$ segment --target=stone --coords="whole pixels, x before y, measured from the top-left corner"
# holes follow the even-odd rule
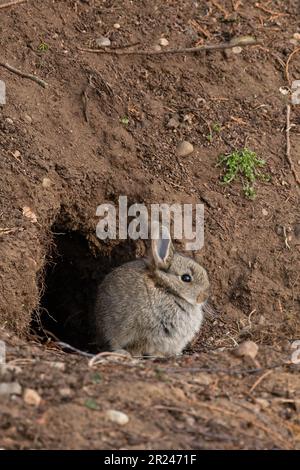
[[[261,409],[265,409],[269,407],[270,405],[269,401],[267,399],[263,398],[256,398],[255,402],[259,405]]]
[[[129,418],[125,413],[115,410],[111,409],[106,411],[105,416],[108,420],[118,424],[122,426],[128,423],[129,422]]]
[[[39,405],[41,401],[41,396],[35,390],[28,388],[26,389],[25,389],[23,398],[25,403],[32,406],[39,406]]]
[[[96,46],[99,47],[109,47],[111,44],[111,42],[109,38],[103,36],[99,36],[95,41]]]
[[[176,152],[179,157],[183,157],[187,156],[193,152],[194,148],[192,144],[190,142],[186,141],[183,141],[179,143],[177,147]]]
[[[19,150],[15,150],[13,153],[13,156],[18,159],[19,157],[20,159],[21,154]]]
[[[70,398],[72,395],[72,390],[68,387],[64,387],[60,389],[59,388],[59,393],[62,398]]]
[[[234,351],[237,357],[249,357],[254,360],[258,352],[258,345],[254,342],[250,340],[249,340],[242,342]]]
[[[55,369],[59,370],[63,372],[65,371],[66,367],[65,363],[60,361],[54,361],[49,363],[50,367],[51,367]]]
[[[180,123],[178,117],[175,116],[171,118],[167,123],[166,127],[169,128],[174,129],[178,127],[179,127]]]
[[[25,114],[24,117],[24,121],[28,123],[29,124],[33,123],[32,122],[32,120],[31,116],[30,116],[27,114]]]
[[[22,391],[22,387],[21,386],[18,382],[12,382],[8,383],[2,382],[4,383],[0,383],[0,396],[3,395],[21,395]]]
[[[236,54],[240,54],[242,51],[242,47],[238,46],[232,48],[232,53]]]
[[[43,177],[42,184],[43,188],[47,188],[51,187],[52,183],[52,182],[49,178],[45,177],[44,179]]]
[[[169,41],[165,38],[160,38],[158,42],[160,46],[161,46],[165,47],[169,45]]]

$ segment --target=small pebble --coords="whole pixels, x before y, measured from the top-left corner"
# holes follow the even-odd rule
[[[256,400],[255,400],[258,405],[263,409],[265,409],[269,407],[270,405],[269,401],[263,398],[256,398]]]
[[[169,45],[169,41],[165,38],[160,38],[158,42],[159,42],[159,45],[165,47]]]
[[[206,386],[210,385],[213,381],[212,376],[211,378],[210,374],[203,372],[200,373],[196,375],[195,374],[194,380],[195,378],[195,383]]]
[[[175,117],[173,117],[168,121],[166,126],[167,128],[171,128],[175,129],[175,128],[179,127],[180,123],[178,118],[174,116]]]
[[[268,211],[267,210],[263,208],[262,210],[262,214],[265,216],[267,216],[268,215]]]
[[[283,234],[283,227],[279,225],[276,225],[275,230],[275,232],[278,234],[276,235],[282,236]]]
[[[42,185],[44,188],[48,188],[51,187],[52,183],[52,182],[49,178],[45,177],[45,179],[44,177],[42,181]]]
[[[153,49],[156,51],[161,51],[162,50],[161,46],[157,44],[158,45],[154,45]]]
[[[236,54],[240,54],[242,51],[242,47],[238,46],[232,48],[232,53]]]
[[[298,42],[300,39],[300,33],[294,33],[293,36],[293,38],[297,40]]]
[[[189,124],[190,125],[192,124],[193,120],[193,114],[189,113],[187,114],[185,114],[183,118],[183,122],[185,122]]]
[[[16,150],[17,151],[13,152],[13,156],[16,158],[20,158],[21,154],[20,151]]]
[[[49,363],[50,367],[52,367],[53,368],[64,372],[66,368],[66,366],[64,362],[56,361],[54,361]]]
[[[21,385],[17,382],[12,382],[8,383],[2,382],[4,383],[0,383],[0,396],[3,395],[21,395],[22,391]]]
[[[279,89],[280,93],[284,95],[290,94],[289,93],[290,91],[288,87],[284,86],[281,86]]]
[[[26,389],[25,389],[23,398],[26,404],[27,403],[29,405],[38,407],[41,401],[41,397],[35,390],[28,388]]]
[[[116,29],[120,29],[120,27],[121,27],[119,23],[116,23],[112,26]]]
[[[176,152],[179,157],[183,157],[187,156],[193,152],[194,148],[192,144],[190,142],[186,141],[182,141],[182,142],[178,144],[176,151]]]
[[[185,419],[185,421],[187,425],[192,427],[194,426],[196,421],[194,420],[196,419],[191,416],[186,416]]]
[[[103,36],[99,36],[95,41],[96,46],[99,47],[109,47],[111,44],[111,42],[109,38]]]
[[[7,117],[5,120],[6,123],[12,125],[14,124],[14,122],[11,118]]]
[[[120,425],[124,425],[128,423],[129,419],[127,415],[125,413],[115,410],[114,410],[110,409],[112,410],[107,410],[105,415],[107,419]]]
[[[31,116],[30,116],[27,114],[25,114],[24,117],[24,121],[28,123],[29,124],[33,123],[32,122],[32,120]]]
[[[265,325],[266,321],[265,317],[262,315],[261,314],[258,321],[259,325]]]
[[[234,350],[235,354],[239,357],[249,357],[253,359],[255,358],[258,352],[258,348],[257,344],[252,341],[248,340],[243,342]]]
[[[68,398],[72,396],[72,391],[69,387],[65,387],[60,389],[59,390],[59,394],[60,394],[62,398]]]

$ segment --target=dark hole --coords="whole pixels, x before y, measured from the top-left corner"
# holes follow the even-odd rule
[[[92,253],[84,236],[78,232],[68,232],[55,236],[53,249],[51,251],[43,281],[43,293],[41,298],[39,311],[35,313],[32,325],[33,331],[44,341],[56,338],[84,351],[96,353],[98,349],[94,337],[94,317],[93,313],[97,287],[106,274],[115,267],[134,258],[133,246],[129,242],[119,245],[113,249],[111,255],[107,257],[100,254],[96,256]]]

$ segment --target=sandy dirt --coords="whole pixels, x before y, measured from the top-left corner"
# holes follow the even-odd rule
[[[0,107],[0,339],[7,344],[7,364],[0,371],[0,385],[17,383],[17,394],[0,394],[0,447],[7,449],[49,448],[120,449],[273,448],[300,449],[300,398],[299,365],[291,364],[292,342],[300,339],[300,230],[299,189],[286,157],[286,106],[290,96],[279,91],[300,77],[300,54],[296,52],[286,66],[291,53],[300,46],[298,1],[272,1],[261,7],[263,2],[165,1],[36,1],[0,9],[0,79],[6,83],[7,103]],[[96,238],[96,207],[103,202],[118,202],[119,195],[127,194],[129,203],[196,202],[205,204],[205,246],[197,255],[209,274],[212,290],[210,303],[215,313],[207,318],[202,331],[181,359],[139,360],[109,356],[91,368],[88,358],[62,352],[55,343],[55,337],[93,353],[92,316],[96,285],[111,268],[144,254],[144,243],[118,241],[103,243]],[[219,155],[247,146],[266,160],[270,181],[257,183],[255,200],[245,198],[240,183],[220,185],[221,170],[217,165]],[[208,53],[148,56],[84,53],[78,48],[94,48],[100,36],[109,37],[114,48],[153,50],[163,36],[171,48],[223,42],[245,34],[258,38],[261,44],[245,48],[239,53],[221,50]],[[298,176],[300,172],[300,107],[291,107],[291,154]],[[237,358],[231,350],[247,339],[260,346],[256,360]],[[8,71],[1,63],[7,63],[22,71],[36,75],[49,83],[45,89],[35,82]],[[105,413],[111,408],[128,414],[129,422],[124,426],[108,421]],[[176,157],[177,144],[184,139],[194,144],[194,152],[186,157]],[[25,401],[26,389],[35,389],[42,401],[32,406]],[[169,125],[172,118],[177,122],[176,127]]]

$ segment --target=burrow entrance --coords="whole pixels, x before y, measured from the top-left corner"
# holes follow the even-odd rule
[[[50,338],[60,340],[82,350],[94,353],[98,351],[94,336],[94,309],[97,287],[101,281],[110,270],[125,262],[134,259],[135,247],[131,242],[121,243],[113,248],[109,256],[105,256],[100,252],[94,255],[87,240],[83,234],[77,231],[64,231],[59,227],[53,226],[52,230],[55,234],[51,249],[49,253],[46,267],[42,282],[42,292],[39,309],[35,313],[32,322],[32,330],[43,342]]]

